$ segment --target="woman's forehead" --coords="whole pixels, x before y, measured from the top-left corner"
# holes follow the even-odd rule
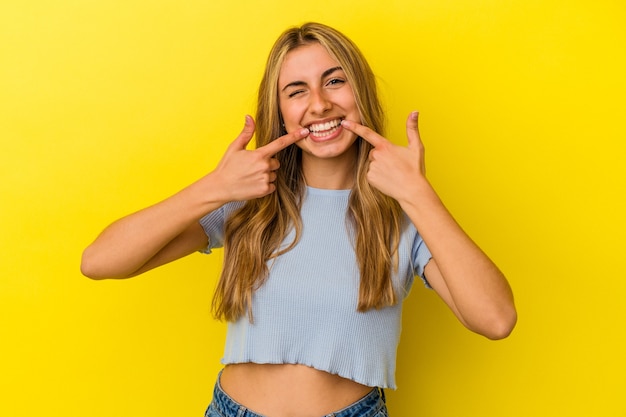
[[[312,43],[297,47],[286,54],[281,66],[279,73],[279,84],[286,84],[300,78],[309,78],[313,79],[320,78],[328,69],[340,66],[336,59],[334,59],[325,47],[318,43]]]

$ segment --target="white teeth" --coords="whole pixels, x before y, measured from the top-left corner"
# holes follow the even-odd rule
[[[317,133],[325,132],[335,128],[340,125],[341,119],[337,119],[332,121],[324,123],[313,124],[309,126],[309,130],[312,132]]]

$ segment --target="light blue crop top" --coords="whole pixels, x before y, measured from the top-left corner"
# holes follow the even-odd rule
[[[360,277],[346,219],[346,212],[350,190],[322,190],[308,187],[302,209],[303,231],[300,241],[292,250],[271,261],[269,279],[253,294],[254,323],[250,323],[247,316],[229,324],[222,364],[244,363],[301,364],[344,377],[368,386],[395,389],[396,353],[400,335],[402,302],[410,290],[415,274],[424,279],[423,270],[432,255],[411,222],[407,221],[403,231],[399,251],[399,268],[393,279],[399,302],[393,306],[361,313],[357,311],[358,290]],[[243,203],[230,203],[200,219],[209,239],[209,249],[223,246],[224,220]],[[294,239],[291,233],[284,242],[290,242]]]

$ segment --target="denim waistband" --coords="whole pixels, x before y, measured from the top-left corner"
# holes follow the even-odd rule
[[[321,417],[374,417],[376,413],[385,408],[385,399],[384,390],[375,387],[371,392],[361,399],[345,408]],[[219,375],[213,393],[213,400],[211,404],[214,407],[225,417],[265,417],[249,410],[244,406],[238,403],[228,396],[221,387],[219,377]]]

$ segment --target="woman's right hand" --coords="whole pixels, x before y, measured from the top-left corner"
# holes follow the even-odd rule
[[[227,193],[223,198],[224,202],[235,201],[243,201],[262,197],[275,191],[276,171],[280,165],[278,161],[274,156],[281,150],[302,139],[310,132],[305,128],[289,133],[274,140],[265,146],[252,150],[245,149],[254,135],[255,125],[253,117],[246,115],[244,128],[237,138],[230,144],[215,170],[210,174],[219,185],[219,189]]]
[[[255,126],[251,116],[247,116],[243,131],[229,146],[215,170],[167,199],[116,221],[107,227],[83,253],[81,268],[83,274],[94,279],[131,277],[185,256],[206,246],[208,238],[199,223],[200,218],[230,201],[242,201],[261,197],[275,191],[274,182],[279,164],[274,155],[281,150],[303,138],[308,134],[307,128],[287,134],[256,150],[247,150],[246,147],[254,134]]]

